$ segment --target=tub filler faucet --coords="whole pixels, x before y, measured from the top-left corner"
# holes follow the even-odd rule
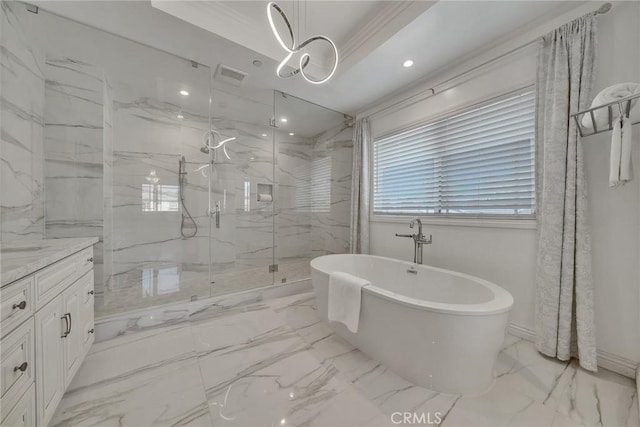
[[[422,231],[422,223],[419,218],[415,218],[410,221],[409,227],[413,229],[416,223],[418,224],[418,234],[395,234],[396,237],[406,237],[414,239],[414,258],[413,262],[419,264],[423,264],[423,245],[432,243],[432,236],[431,234],[427,240]]]

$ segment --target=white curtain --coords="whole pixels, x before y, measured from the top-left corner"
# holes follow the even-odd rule
[[[369,254],[369,220],[370,198],[370,163],[371,137],[370,122],[368,118],[363,118],[356,121],[354,129],[354,137],[352,179],[351,210],[351,222],[350,249],[352,253]]]
[[[597,371],[594,312],[594,300],[591,269],[591,249],[587,213],[587,195],[584,158],[576,126],[570,115],[587,108],[594,75],[594,63],[596,36],[596,19],[593,13],[558,28],[542,38],[539,45],[537,83],[537,166],[538,238],[535,315],[538,351],[564,361],[576,356],[584,369]]]

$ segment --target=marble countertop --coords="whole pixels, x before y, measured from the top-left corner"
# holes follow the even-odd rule
[[[4,286],[88,247],[98,242],[98,237],[91,237],[89,238],[71,238],[30,240],[10,242],[2,242],[0,249],[1,264],[0,273],[0,286]]]

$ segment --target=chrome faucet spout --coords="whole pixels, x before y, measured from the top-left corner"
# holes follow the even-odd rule
[[[396,234],[397,237],[411,237],[414,241],[414,258],[413,262],[419,264],[423,264],[423,245],[432,243],[432,236],[431,234],[427,240],[422,231],[422,223],[419,218],[415,218],[410,221],[409,227],[413,229],[416,223],[418,224],[418,234]]]
[[[417,222],[418,226],[418,236],[421,237],[422,237],[422,223],[420,219],[418,218],[413,218],[410,222],[409,226],[410,228],[414,228],[414,226]]]

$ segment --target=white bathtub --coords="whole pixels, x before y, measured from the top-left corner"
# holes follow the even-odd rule
[[[363,289],[358,333],[351,333],[342,323],[328,322],[335,332],[371,357],[411,382],[436,391],[456,394],[484,392],[493,382],[495,361],[503,343],[508,314],[513,304],[513,298],[507,291],[492,283],[472,276],[451,271],[377,256],[344,254],[321,256],[311,261],[312,281],[318,310],[322,318],[327,321],[327,309],[329,274],[336,271],[342,271],[368,280],[372,283]]]

